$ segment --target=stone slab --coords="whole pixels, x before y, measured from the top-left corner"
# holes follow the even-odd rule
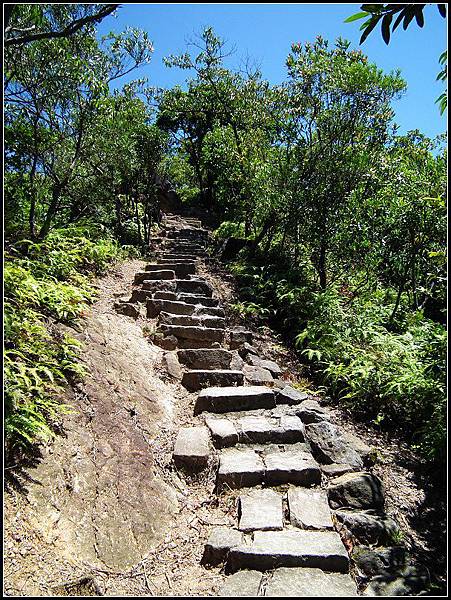
[[[334,529],[326,493],[322,490],[305,489],[297,487],[290,487],[288,491],[288,502],[290,518],[290,523],[294,526],[303,529],[326,530],[330,530]]]
[[[285,530],[283,531],[255,531],[253,541],[248,545],[241,545],[230,549],[228,556],[227,565],[231,572],[248,568],[263,571],[279,567],[309,567],[318,568],[326,571],[347,573],[349,569],[349,560],[347,552],[338,533],[329,531]]]
[[[205,423],[210,431],[214,445],[218,448],[222,448],[232,446],[238,443],[238,433],[232,420],[209,416],[205,416]]]
[[[175,292],[165,291],[158,291],[153,294],[153,299],[158,300],[170,300],[175,301],[177,297]]]
[[[222,451],[219,460],[219,467],[217,475],[217,483],[219,488],[227,486],[231,488],[251,487],[263,483],[265,471],[264,463],[258,454],[253,449],[244,449],[231,448]]]
[[[264,416],[245,416],[238,419],[236,423],[239,434],[239,439],[240,443],[261,443],[277,441],[277,435],[279,428],[276,419],[271,420]]]
[[[229,551],[232,547],[238,546],[244,543],[244,536],[240,531],[224,526],[220,526],[214,528],[211,532],[209,537],[205,545],[202,562],[206,564],[210,564],[214,565],[223,562],[226,558]]]
[[[249,365],[245,364],[243,367],[243,372],[247,381],[252,385],[265,385],[273,383],[273,377],[269,371],[263,368]]]
[[[149,272],[170,271],[174,271],[175,275],[179,278],[183,278],[196,273],[196,266],[192,263],[183,263],[173,261],[175,262],[168,263],[150,264],[145,266],[145,271]]]
[[[159,322],[170,325],[194,326],[199,327],[215,328],[224,329],[225,327],[225,319],[219,317],[209,316],[180,315],[172,314],[162,310],[159,314]]]
[[[305,400],[308,396],[305,392],[301,392],[297,390],[291,386],[287,385],[282,389],[277,391],[276,400],[277,404],[284,404],[293,405],[298,404]]]
[[[192,326],[172,325],[161,324],[159,328],[167,335],[173,335],[178,338],[201,341],[216,342],[214,341],[221,342],[224,337],[224,330],[222,329],[201,327]]]
[[[320,569],[316,568],[284,568],[282,567],[274,571],[266,586],[265,597],[354,597],[358,596],[355,582],[350,575],[341,573],[326,573]]]
[[[262,489],[260,490],[253,490],[240,496],[238,501],[239,523],[239,530],[245,532],[260,530],[266,531],[271,530],[283,530],[283,515],[282,494],[269,489]]]
[[[265,480],[268,485],[278,485],[288,483],[307,486],[321,483],[321,471],[318,465],[309,452],[301,449],[291,448],[283,452],[279,450],[271,450],[263,452],[263,458],[265,466]]]
[[[193,349],[179,350],[178,355],[179,361],[189,369],[201,369],[205,370],[214,369],[228,369],[230,366],[232,355],[228,350],[217,348],[219,349]]]
[[[272,408],[275,406],[274,393],[271,389],[263,386],[246,386],[242,387],[214,387],[200,391],[193,413],[198,414],[203,411],[219,413],[234,411],[252,410],[262,408]]]
[[[158,270],[154,271],[146,271],[146,276],[145,280],[172,280],[176,278],[176,275],[174,270]]]
[[[251,353],[249,353],[246,359],[248,364],[256,367],[260,367],[267,370],[275,377],[277,377],[282,374],[281,368],[273,361],[261,358]]]
[[[207,466],[210,454],[209,443],[209,436],[208,429],[202,425],[198,427],[188,427],[180,429],[174,447],[173,457],[175,465],[185,467],[191,470],[201,470]]]
[[[178,299],[181,301],[198,305],[210,307],[214,307],[219,304],[219,300],[211,297],[200,294],[182,293],[178,293]]]
[[[243,570],[228,576],[223,583],[218,592],[218,596],[223,597],[258,597],[260,586],[262,578],[262,573],[257,571],[249,570]]]
[[[147,299],[147,312],[149,318],[154,318],[159,315],[161,311],[175,315],[186,315],[188,316],[193,314],[195,310],[195,305],[183,302],[163,299]]]
[[[182,380],[182,385],[190,391],[196,391],[206,387],[217,386],[227,386],[236,385],[238,386],[243,384],[243,374],[241,371],[231,370],[192,370],[184,372]]]

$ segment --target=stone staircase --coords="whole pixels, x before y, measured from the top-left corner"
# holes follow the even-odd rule
[[[206,541],[203,565],[222,565],[227,576],[219,596],[357,596],[356,584],[350,574],[350,558],[337,529],[337,521],[329,504],[332,496],[334,507],[349,506],[363,510],[375,507],[382,494],[379,480],[363,470],[370,449],[345,438],[330,421],[327,411],[314,400],[279,379],[282,370],[275,362],[259,356],[252,344],[252,333],[243,328],[228,329],[224,310],[209,283],[197,274],[199,262],[207,257],[208,233],[197,219],[167,214],[164,219],[162,233],[151,244],[156,261],[135,275],[136,288],[128,304],[145,301],[148,318],[158,320],[153,342],[165,349],[168,369],[189,392],[198,392],[192,409],[199,425],[179,429],[172,460],[178,468],[196,472],[206,468],[214,455],[218,463],[215,492],[220,494],[239,489],[235,527],[214,527]],[[333,494],[324,488],[331,476]]]

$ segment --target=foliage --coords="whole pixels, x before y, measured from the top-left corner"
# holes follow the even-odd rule
[[[368,18],[359,28],[363,31],[360,41],[361,45],[381,20],[381,31],[384,42],[388,45],[390,40],[391,32],[394,32],[401,22],[403,23],[403,29],[406,30],[414,18],[420,27],[424,27],[424,12],[425,4],[361,4],[361,11],[347,18],[344,22],[352,22],[364,18]],[[446,80],[447,76],[447,70],[446,66],[447,56],[447,50],[440,55],[439,61],[444,67],[437,77],[437,80]],[[435,100],[439,105],[441,116],[447,108],[447,92],[446,90]],[[446,18],[446,4],[437,4],[438,11],[443,18]],[[390,28],[394,15],[398,15],[392,26],[392,31]]]
[[[110,262],[123,256],[123,252],[113,239],[95,234],[92,225],[52,231],[43,242],[38,243],[23,239],[8,248],[5,262],[4,277],[5,301],[4,307],[5,359],[5,439],[8,449],[29,445],[52,436],[54,428],[61,414],[69,409],[60,399],[63,384],[71,378],[84,375],[85,370],[79,362],[80,343],[66,334],[62,334],[56,326],[57,322],[71,323],[81,316],[94,297],[94,290],[89,284],[89,273],[102,273]]]

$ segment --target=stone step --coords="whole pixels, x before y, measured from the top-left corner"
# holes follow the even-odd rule
[[[178,350],[178,358],[180,363],[190,369],[201,369],[205,370],[214,369],[229,369],[233,354],[225,349],[217,348],[212,349],[206,349]]]
[[[177,280],[177,293],[189,293],[200,294],[208,297],[212,297],[213,292],[213,288],[205,281],[201,279],[188,279],[184,280]]]
[[[283,567],[275,570],[272,575],[269,575],[266,584],[265,597],[357,597],[358,595],[355,582],[349,574],[341,573],[327,573],[318,568],[291,568]],[[224,583],[222,589],[227,591],[229,589],[233,590],[238,582],[231,582],[228,586]],[[254,577],[254,588],[251,588],[251,581],[247,582],[247,590],[255,589],[257,578]],[[239,571],[227,579],[229,579],[247,571]],[[243,580],[243,585],[246,585],[247,580]]]
[[[163,270],[173,271],[178,279],[188,278],[188,276],[196,273],[196,268],[193,263],[189,263],[171,262],[173,263],[155,264],[149,264],[145,266],[145,271],[150,272],[160,272]]]
[[[255,531],[253,540],[249,543],[230,548],[227,558],[227,566],[230,571],[235,572],[242,569],[252,569],[262,571],[283,567],[298,567],[317,568],[325,571],[347,573],[349,569],[349,560],[347,552],[338,533],[327,531],[316,531],[286,530],[284,531]]]
[[[198,257],[192,254],[182,254],[162,252],[158,252],[154,254],[157,258],[157,262],[162,261],[168,262],[172,260],[177,261],[190,261],[194,263],[198,260]]]
[[[163,311],[168,314],[177,315],[192,315],[195,311],[197,307],[193,304],[189,304],[180,301],[160,299],[154,298],[148,298],[146,304],[148,318],[155,318]]]
[[[201,305],[197,305],[196,308],[194,315],[199,315],[197,316],[205,315],[224,318],[225,316],[225,312],[223,308],[219,307],[206,307]]]
[[[267,531],[276,530],[282,530],[284,521],[283,514],[283,495],[271,489],[255,489],[239,496],[238,503],[238,516],[239,520],[238,529],[244,532],[251,532],[257,530]]]
[[[274,361],[263,359],[259,357],[252,354],[248,354],[246,360],[249,365],[256,367],[262,368],[269,371],[274,377],[279,377],[282,373],[281,368]]]
[[[199,304],[203,306],[212,307],[216,307],[219,303],[218,299],[202,295],[203,294],[183,293],[179,293],[178,296],[178,300],[189,303],[194,304]]]
[[[194,414],[198,414],[204,411],[219,413],[235,411],[251,410],[261,408],[271,408],[275,406],[275,396],[273,390],[264,386],[245,386],[241,387],[213,387],[201,391],[195,403]]]
[[[204,241],[208,237],[208,233],[206,230],[198,229],[188,229],[171,230],[167,231],[167,239],[175,239],[180,240],[178,239],[196,240],[200,240]]]
[[[182,385],[191,392],[207,387],[214,386],[223,386],[242,385],[244,379],[242,371],[232,370],[191,370],[184,373],[182,379]]]
[[[134,283],[143,283],[147,280],[161,280],[159,281],[168,280],[172,280],[176,278],[174,270],[163,270],[159,269],[161,270],[152,271],[136,272]]]
[[[181,258],[174,255],[170,255],[170,258],[164,257],[158,258],[156,259],[158,264],[164,266],[169,264],[174,263],[182,265],[191,265],[195,267],[196,263],[196,259],[192,258]]]
[[[177,467],[183,467],[193,471],[203,469],[207,466],[210,453],[209,446],[209,436],[207,427],[188,427],[180,429],[175,443],[173,455],[173,459]]]
[[[259,591],[261,587],[261,581],[263,576],[261,572],[250,570],[245,570],[243,571],[239,571],[227,577],[223,582],[218,592],[218,596],[223,597],[255,597],[260,595]]]
[[[177,295],[175,292],[163,291],[158,291],[153,294],[152,299],[157,300],[167,300],[176,301]]]
[[[207,342],[211,343],[216,342],[222,342],[224,337],[224,329],[223,329],[189,326],[182,326],[161,324],[159,328],[167,337],[172,335],[179,339],[193,340],[200,342]]]
[[[298,487],[290,487],[287,494],[290,521],[291,525],[302,529],[321,530],[333,530],[334,526],[332,520],[331,512],[329,506],[326,491],[319,489],[309,489]]]
[[[220,418],[213,415],[209,415],[205,417],[205,422],[211,433],[214,445],[219,448],[230,446],[237,444],[279,443],[290,444],[304,441],[304,427],[302,422],[298,417],[290,415],[283,415],[279,417],[272,417],[261,415],[247,415],[236,418]]]
[[[173,325],[191,326],[212,328],[225,329],[225,320],[224,318],[207,315],[193,315],[189,316],[185,315],[175,315],[164,311],[160,311],[159,316],[159,323]]]
[[[223,450],[220,456],[217,477],[217,488],[221,489],[226,486],[232,488],[250,487],[261,484],[273,486],[290,483],[303,486],[315,485],[321,483],[321,470],[304,444],[293,444],[282,449],[278,446],[243,447],[239,446]]]
[[[168,285],[168,280],[155,277],[151,277],[152,273],[146,272],[140,272],[135,275],[135,283],[141,283],[144,290],[159,291],[174,291],[178,294],[196,294],[203,297],[212,297],[213,290],[207,282],[201,280],[189,279],[171,279],[170,281],[172,285]]]

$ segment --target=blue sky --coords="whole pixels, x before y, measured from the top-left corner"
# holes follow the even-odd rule
[[[275,85],[286,78],[285,61],[293,42],[313,41],[318,34],[332,42],[339,36],[349,40],[357,49],[360,36],[359,28],[362,21],[343,23],[347,17],[360,11],[360,4],[290,4],[122,4],[115,17],[107,17],[99,26],[99,35],[111,31],[122,31],[128,26],[138,27],[147,31],[155,49],[151,63],[133,73],[130,78],[148,77],[150,85],[169,87],[184,81],[188,73],[165,67],[162,60],[164,56],[188,51],[188,42],[206,26],[210,26],[235,49],[234,55],[227,59],[226,65],[231,68],[238,68],[247,55],[258,64],[264,77]],[[388,47],[382,39],[379,25],[360,48],[370,59],[386,72],[398,68],[409,86],[403,98],[393,103],[400,134],[416,128],[431,137],[444,132],[447,128],[446,113],[441,117],[435,101],[444,88],[443,83],[435,81],[440,68],[438,58],[447,46],[447,21],[440,16],[435,5],[427,5],[424,12],[425,24],[421,30],[414,20],[405,32],[400,25],[393,34]]]

